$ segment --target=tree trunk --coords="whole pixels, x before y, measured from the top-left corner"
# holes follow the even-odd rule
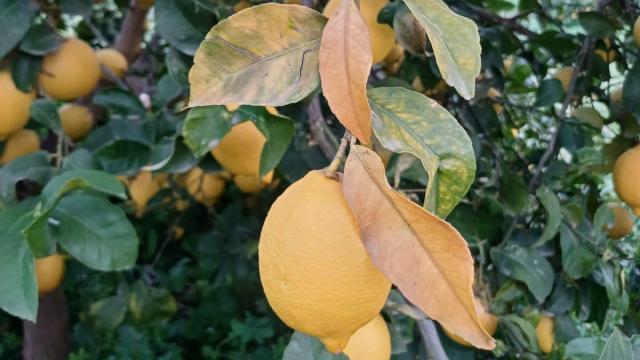
[[[35,324],[29,321],[23,320],[23,360],[62,360],[67,359],[70,351],[70,340],[68,330],[68,313],[65,296],[61,289],[57,290],[40,298],[37,320]]]

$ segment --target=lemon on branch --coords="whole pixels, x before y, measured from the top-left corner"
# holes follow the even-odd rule
[[[384,319],[381,315],[377,315],[374,319],[361,328],[357,330],[355,334],[350,338],[347,346],[344,351],[350,360],[389,360],[391,356],[391,340],[388,328]]]
[[[5,143],[0,160],[0,164],[4,165],[20,157],[40,150],[40,139],[35,131],[27,129],[22,129],[10,136]]]
[[[30,115],[30,107],[36,96],[35,90],[25,93],[17,88],[13,80],[11,73],[7,71],[0,71],[0,140],[7,138],[10,135],[23,128],[28,122]]]
[[[112,48],[107,48],[96,51],[96,55],[101,65],[103,65],[109,69],[117,78],[122,78],[126,72],[128,68],[128,62],[124,55],[117,50]],[[102,78],[106,80],[110,79],[108,76],[102,75]]]
[[[614,167],[613,175],[613,179],[615,190],[619,198],[630,206],[638,217],[640,214],[640,145],[638,145],[633,148],[629,149],[618,158]]]
[[[36,259],[35,264],[35,269],[38,287],[38,291],[40,295],[52,292],[59,287],[64,277],[64,272],[65,266],[63,257],[59,254],[56,253],[50,256]]]
[[[82,140],[92,129],[94,122],[93,114],[90,109],[85,106],[73,104],[66,104],[59,111],[61,123],[63,129],[66,135],[74,141]]]

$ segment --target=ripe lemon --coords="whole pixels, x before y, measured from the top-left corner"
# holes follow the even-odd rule
[[[93,115],[89,108],[80,105],[72,104],[66,104],[59,111],[61,123],[63,129],[66,135],[74,141],[78,141],[84,138],[92,129],[94,122]]]
[[[562,87],[565,92],[568,91],[573,73],[574,70],[573,67],[564,67],[559,69],[555,72],[554,77],[560,81],[562,85]]]
[[[201,169],[196,167],[189,171],[184,182],[188,192],[200,203],[210,206],[214,204],[224,191],[225,187],[225,181],[220,174],[212,173],[206,173]]]
[[[305,177],[291,185],[274,203],[265,220],[259,243],[259,267],[261,280],[268,302],[280,318],[289,326],[302,332],[320,338],[329,352],[336,353],[344,350],[351,336],[378,314],[385,302],[391,287],[390,281],[374,267],[362,243],[359,227],[344,197],[340,182],[326,177],[322,171],[311,171]]]
[[[264,136],[252,121],[245,121],[237,125],[233,126],[216,147],[212,150],[212,154],[217,161],[228,171],[234,174],[259,174],[260,157],[263,147],[266,142],[266,138]]]
[[[10,136],[6,142],[0,160],[0,164],[4,165],[20,157],[40,150],[40,139],[35,131],[27,129],[22,129]]]
[[[252,6],[249,2],[245,0],[241,0],[234,5],[233,9],[234,13],[236,13],[248,8]]]
[[[551,352],[553,346],[554,340],[554,320],[552,317],[542,314],[541,313],[538,324],[536,327],[536,333],[540,350],[545,354]]]
[[[373,59],[374,64],[383,60],[391,50],[395,44],[395,34],[392,28],[386,24],[380,24],[377,20],[378,14],[382,8],[388,4],[389,0],[367,0],[360,2],[360,10],[364,19],[367,24],[371,38]],[[329,17],[333,14],[340,4],[342,0],[330,0],[323,12],[325,16]]]
[[[4,139],[8,136],[23,128],[28,122],[30,115],[30,107],[36,96],[35,90],[25,93],[16,88],[11,73],[7,71],[0,71],[0,140]]]
[[[350,338],[347,346],[343,352],[348,356],[350,360],[389,360],[391,356],[391,341],[389,331],[386,323],[382,316],[378,315],[372,320],[360,329]]]
[[[128,68],[128,62],[124,55],[117,50],[112,48],[96,50],[96,55],[101,65],[103,65],[109,69],[113,74],[119,78],[122,78],[126,72]],[[110,80],[110,77],[106,76],[102,73],[102,78],[105,80]]]
[[[633,31],[633,35],[636,45],[640,47],[640,17],[638,17],[635,22],[634,24]]]
[[[257,175],[253,174],[242,174],[236,175],[233,180],[236,186],[243,192],[249,194],[253,194],[261,192],[264,189],[270,184],[273,178],[273,170],[268,173],[260,180]]]
[[[638,145],[633,148],[629,149],[618,158],[614,167],[613,178],[615,190],[619,198],[630,206],[638,217],[640,214],[640,145]]]
[[[610,208],[614,215],[614,222],[611,224],[605,224],[604,229],[607,233],[609,238],[614,239],[619,239],[625,237],[633,231],[634,223],[632,218],[627,209],[617,204],[609,204],[609,208]]]
[[[63,279],[65,266],[63,257],[57,253],[50,256],[36,259],[35,264],[35,269],[37,280],[39,294],[42,295],[53,291],[59,287]]]
[[[495,334],[497,328],[498,322],[498,318],[487,310],[483,304],[480,298],[475,297],[474,300],[475,308],[479,319],[482,326],[489,335],[492,336]],[[471,346],[471,344],[461,337],[451,332],[443,327],[444,333],[450,338],[457,343],[464,346]]]
[[[136,212],[137,216],[142,216],[150,199],[156,195],[166,183],[166,176],[162,174],[154,176],[150,171],[141,171],[135,178],[127,182],[131,198],[136,208]]]
[[[90,94],[95,88],[100,78],[101,73],[100,64],[96,55],[91,47],[82,40],[72,38],[66,40],[56,52],[46,55],[42,65],[42,70],[39,76],[39,81],[44,91],[50,96],[58,100],[70,100]]]

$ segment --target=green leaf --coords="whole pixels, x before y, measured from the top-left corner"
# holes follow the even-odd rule
[[[152,98],[154,107],[159,108],[163,108],[169,106],[170,103],[183,93],[186,87],[179,83],[169,74],[164,74],[159,80],[157,85],[156,90]]]
[[[171,46],[188,55],[193,56],[204,38],[204,34],[194,25],[193,16],[195,15],[189,13],[187,7],[189,6],[196,7],[194,3],[178,0],[157,0],[155,6],[155,22],[157,25],[158,32]],[[198,6],[201,11],[209,16],[212,20],[216,18],[210,14],[202,7]]]
[[[48,216],[43,216],[29,226],[25,233],[29,247],[35,257],[45,257],[53,254],[56,249],[56,244],[49,230],[49,220]]]
[[[166,289],[150,287],[139,280],[133,287],[129,299],[129,309],[134,319],[139,322],[146,323],[166,320],[172,317],[177,312],[177,304],[175,299],[171,293]]]
[[[596,38],[606,38],[612,36],[615,32],[618,26],[615,20],[606,16],[599,12],[595,11],[582,11],[578,13],[578,21],[587,34]]]
[[[556,79],[547,79],[541,81],[540,85],[537,90],[536,99],[534,106],[541,107],[546,107],[551,106],[558,102],[562,101],[564,96],[564,91],[562,85],[560,81]]]
[[[432,46],[438,67],[445,81],[456,89],[461,96],[468,100],[474,97],[475,91],[475,78],[479,75],[481,67],[481,50],[479,33],[476,24],[471,20],[455,13],[442,0],[404,0],[405,3],[426,31]]]
[[[635,61],[632,67],[627,73],[624,79],[623,88],[623,98],[622,100],[624,108],[628,111],[640,117],[640,103],[636,100],[640,98],[640,58]]]
[[[168,138],[164,139],[160,146],[155,148],[156,154],[155,161],[152,154],[152,160],[149,162],[153,165],[143,167],[145,170],[158,171],[165,173],[182,173],[186,172],[198,164],[199,161],[179,137],[175,138]]]
[[[579,240],[574,232],[568,227],[568,226],[564,225],[560,228],[562,259],[562,265],[564,270],[571,279],[580,279],[590,274],[595,268],[598,262],[599,258],[597,254],[589,245],[584,243]]]
[[[117,140],[102,148],[93,154],[95,159],[102,169],[108,173],[117,174],[123,174],[133,172],[143,167],[149,163],[151,152],[151,148],[147,145],[136,141],[124,140]]]
[[[90,268],[102,271],[114,271],[128,269],[134,266],[137,258],[139,241],[136,232],[122,209],[112,204],[106,199],[99,196],[84,194],[74,194],[61,199],[55,208],[51,216],[57,223],[52,229],[52,234],[58,243],[72,256]]]
[[[627,312],[629,305],[629,295],[625,288],[624,279],[621,275],[622,271],[619,264],[613,263],[608,263],[600,262],[593,272],[592,276],[594,281],[606,289],[607,297],[609,299],[610,307],[623,313]]]
[[[318,339],[296,331],[292,336],[290,341],[285,350],[282,360],[348,360],[348,357],[343,354],[341,355],[336,355],[329,353]]]
[[[190,109],[183,126],[182,133],[186,144],[197,157],[201,157],[214,148],[231,129],[231,124],[232,114],[228,112],[224,106],[207,106]]]
[[[533,246],[538,246],[545,243],[550,240],[553,239],[558,232],[562,221],[562,211],[559,200],[555,194],[546,186],[542,186],[537,190],[536,195],[544,207],[546,211],[547,224],[546,225],[543,233]]]
[[[36,56],[42,56],[52,52],[56,51],[62,42],[62,38],[49,26],[46,24],[39,24],[31,27],[20,43],[19,47],[21,51]]]
[[[30,1],[18,0],[0,0],[0,34],[3,34],[0,38],[0,59],[4,58],[20,41],[29,29],[33,17],[35,12]]]
[[[507,168],[503,168],[500,180],[499,198],[505,210],[512,215],[516,215],[522,212],[528,204],[528,189],[521,175],[514,172]]]
[[[126,90],[119,88],[114,87],[110,88],[107,88],[100,91],[93,97],[93,102],[106,108],[113,114],[124,116],[133,115],[142,117],[146,114],[146,110],[141,102],[136,95]]]
[[[536,251],[531,249],[527,249],[514,244],[510,244],[505,247],[491,249],[491,258],[498,269],[505,275],[514,279],[524,282],[539,303],[542,303],[552,290],[554,275],[553,269],[547,260]]]
[[[55,103],[51,100],[46,99],[42,98],[34,101],[31,105],[30,112],[33,119],[37,122],[45,126],[54,131],[58,131],[61,130],[61,124],[59,115],[57,107]]]
[[[32,321],[37,318],[38,294],[35,270],[35,258],[28,246],[26,237],[23,231],[28,225],[31,220],[31,208],[24,206],[20,206],[0,211],[0,258],[0,295],[0,308],[15,316]]]
[[[117,295],[102,299],[90,305],[89,315],[93,323],[97,328],[107,330],[115,330],[124,320],[126,315],[127,307],[126,298],[124,294],[118,293]]]
[[[183,85],[188,86],[188,75],[192,62],[190,58],[184,55],[173,48],[170,48],[167,53],[165,59],[165,64],[167,68],[169,74],[173,77],[175,81]]]
[[[574,358],[582,360],[597,360],[602,352],[605,344],[603,340],[598,337],[587,337],[585,338],[577,338],[572,340],[566,345],[565,350],[565,355],[569,358],[573,359]]]
[[[30,91],[34,88],[34,84],[41,69],[43,57],[36,57],[19,51],[18,55],[12,64],[11,71],[13,80],[17,88],[24,92]]]
[[[15,189],[17,182],[28,179],[43,185],[47,183],[48,179],[53,175],[54,169],[51,165],[49,157],[45,151],[40,151],[35,153],[29,154],[19,158],[0,169],[0,204],[3,207],[14,204],[17,202]]]
[[[81,148],[74,151],[68,156],[64,159],[62,169],[63,171],[67,171],[81,169],[94,169],[95,165],[93,157],[91,153],[86,149]]]
[[[71,15],[79,15],[85,17],[91,16],[92,6],[92,0],[60,0],[61,5],[63,13]]]
[[[94,170],[81,169],[79,170],[72,170],[61,174],[53,178],[44,188],[41,195],[43,200],[44,211],[49,211],[60,199],[64,194],[77,189],[90,189],[108,195],[114,196],[123,199],[127,199],[127,197],[124,186],[117,178],[105,172]]]
[[[615,328],[613,332],[608,339],[605,345],[599,360],[613,360],[632,359],[634,358],[632,345],[630,339],[625,336],[618,328]]]
[[[268,173],[277,166],[286,152],[293,138],[294,132],[294,123],[290,118],[280,115],[274,115],[269,112],[264,107],[242,106],[236,111],[236,118],[249,119],[255,123],[257,127],[267,139],[261,153],[259,175],[260,179]]]
[[[267,3],[246,9],[220,22],[212,28],[196,53],[189,77],[191,88],[190,106],[220,105],[234,103],[253,105],[266,105],[281,106],[301,100],[317,88],[319,84],[318,56],[322,32],[328,19],[310,8],[301,6]]]
[[[510,314],[505,316],[500,316],[499,321],[500,327],[503,332],[506,341],[516,347],[519,351],[535,352],[539,351],[538,343],[535,328],[526,320],[514,314]]]
[[[435,101],[419,93],[402,88],[377,88],[369,90],[369,102],[374,115],[372,123],[375,134],[385,148],[397,153],[410,153],[418,158],[429,175],[429,182],[425,199],[425,207],[431,211],[435,210],[440,217],[445,218],[467,193],[474,179],[476,167],[475,157],[470,138],[456,120],[449,112]]]

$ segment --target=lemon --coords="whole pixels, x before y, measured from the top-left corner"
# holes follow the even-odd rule
[[[638,217],[640,214],[640,145],[638,145],[633,148],[629,149],[618,158],[614,167],[613,178],[615,190],[619,198],[630,206]]]
[[[538,341],[539,348],[544,354],[551,352],[553,346],[554,340],[554,320],[552,317],[542,314],[541,313],[538,324],[536,327],[536,334]]]
[[[554,77],[560,81],[562,85],[562,87],[565,92],[568,91],[573,73],[574,70],[573,67],[564,67],[559,69],[555,72]]]
[[[53,291],[59,287],[64,277],[64,272],[65,266],[63,257],[57,253],[50,256],[36,259],[35,264],[35,270],[37,281],[39,294],[42,295]]]
[[[214,204],[224,191],[225,187],[225,181],[219,174],[213,173],[206,173],[201,169],[196,167],[189,171],[186,176],[185,183],[188,192],[200,203],[210,206]]]
[[[632,218],[627,209],[617,204],[609,204],[609,208],[610,208],[614,215],[614,220],[613,224],[606,224],[604,229],[607,233],[609,238],[614,239],[619,239],[625,237],[633,231],[634,223]]]
[[[374,64],[383,60],[395,45],[395,34],[392,28],[385,24],[380,24],[377,20],[378,14],[382,8],[388,4],[389,0],[368,0],[360,2],[360,10],[365,21],[368,27],[371,38],[373,61]],[[342,0],[330,0],[323,12],[325,16],[329,17],[333,14],[340,4]]]
[[[155,176],[149,171],[141,171],[135,178],[127,182],[131,198],[136,208],[136,212],[137,216],[142,216],[146,210],[146,206],[150,199],[156,195],[166,183],[166,176],[162,174]]]
[[[233,9],[234,13],[236,13],[248,8],[252,6],[251,5],[248,1],[244,0],[241,0],[234,5]]]
[[[362,243],[359,227],[344,197],[340,182],[326,177],[321,171],[311,171],[305,177],[291,185],[275,202],[268,213],[262,230],[258,249],[260,277],[268,302],[280,318],[289,326],[299,331],[320,338],[329,352],[336,353],[344,350],[351,336],[378,314],[385,302],[391,287],[390,281],[374,267]]]
[[[230,131],[223,138],[218,145],[212,150],[212,154],[217,161],[228,171],[234,174],[259,174],[260,157],[263,147],[267,140],[252,121],[246,121],[232,127]]]
[[[92,129],[94,122],[93,115],[89,108],[81,105],[69,104],[60,108],[59,113],[62,127],[66,135],[74,141],[78,141],[84,138]]]
[[[474,300],[475,308],[478,315],[479,320],[482,326],[489,335],[492,336],[495,334],[497,328],[498,322],[498,318],[487,310],[483,304],[481,299],[475,297]],[[457,343],[464,346],[471,346],[471,344],[461,337],[451,332],[443,327],[444,333],[450,338]]]
[[[389,331],[386,323],[382,316],[378,315],[372,320],[360,329],[350,338],[347,346],[343,352],[348,356],[350,360],[389,360],[391,356],[391,341]]]
[[[0,164],[4,165],[20,157],[40,150],[40,139],[35,131],[26,129],[22,129],[10,136],[6,141],[0,160]]]
[[[117,50],[112,48],[96,50],[96,55],[101,65],[103,65],[109,69],[113,74],[119,78],[122,78],[126,72],[128,68],[128,62],[124,55]],[[106,76],[103,73],[102,78],[105,80],[110,80],[110,77]]]
[[[236,186],[243,192],[249,194],[253,194],[261,192],[264,189],[270,184],[273,178],[273,170],[268,173],[260,180],[257,175],[253,174],[242,174],[236,175],[233,180]]]
[[[13,80],[11,73],[7,71],[0,71],[0,140],[4,139],[8,136],[23,128],[28,122],[30,115],[30,107],[36,96],[35,90],[27,93],[20,91],[16,86]]]
[[[78,39],[73,38],[65,40],[56,52],[46,55],[43,61],[42,70],[39,76],[39,82],[45,92],[54,99],[61,100],[70,100],[90,94],[98,84],[101,74],[100,64],[98,58],[91,47],[86,43]]]

